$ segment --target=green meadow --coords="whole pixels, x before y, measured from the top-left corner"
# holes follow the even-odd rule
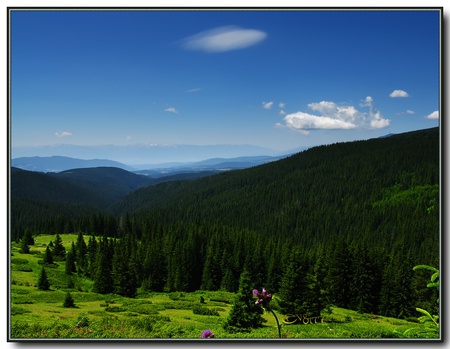
[[[215,338],[270,339],[278,338],[277,326],[274,317],[269,312],[263,315],[266,321],[262,327],[250,331],[230,333],[224,330],[222,326],[232,306],[234,294],[222,291],[198,291],[194,292],[150,293],[139,290],[137,298],[128,298],[112,294],[103,295],[92,292],[92,281],[76,274],[69,275],[65,273],[65,262],[55,262],[53,266],[46,266],[47,275],[51,286],[49,291],[41,291],[36,287],[42,266],[42,260],[47,244],[54,239],[54,235],[40,235],[35,238],[35,245],[30,246],[30,254],[20,254],[18,244],[12,243],[10,262],[11,267],[10,276],[10,339],[82,338],[87,339],[139,339],[168,338],[199,339],[204,329],[209,329],[215,334]],[[281,330],[283,339],[369,339],[406,338],[402,335],[406,330],[424,326],[413,318],[405,320],[369,314],[363,314],[342,308],[332,307],[322,312],[322,322],[311,324],[283,324]],[[63,304],[68,291],[75,302],[75,308],[65,308]],[[66,248],[76,239],[77,235],[60,235]],[[277,312],[276,294],[271,304],[281,321],[284,317]]]

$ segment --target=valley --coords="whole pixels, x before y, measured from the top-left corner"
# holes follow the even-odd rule
[[[269,338],[275,333],[271,316],[265,313],[263,325],[239,330],[226,329],[234,303],[244,287],[251,303],[251,289],[264,287],[276,296],[273,305],[278,315],[307,314],[311,317],[322,316],[330,321],[312,326],[319,331],[284,325],[288,338],[398,338],[420,315],[415,308],[427,309],[435,314],[439,312],[438,293],[425,287],[430,276],[428,272],[412,270],[415,265],[424,264],[440,268],[440,170],[439,129],[434,128],[382,138],[315,147],[285,158],[248,168],[198,176],[187,174],[155,178],[117,168],[105,167],[74,169],[53,173],[32,172],[13,168],[11,172],[11,257],[12,331],[19,337],[30,330],[30,318],[41,316],[35,304],[51,303],[47,295],[52,294],[58,304],[44,306],[64,318],[58,335],[69,338],[82,312],[88,319],[93,333],[75,329],[74,335],[97,336],[104,327],[122,326],[118,332],[105,334],[110,337],[197,338],[205,321],[222,338]],[[219,316],[191,314],[200,295],[206,301],[205,308],[217,310]],[[36,290],[36,282],[43,265],[48,273],[51,291]],[[62,309],[60,304],[68,291],[79,305],[75,310]],[[55,245],[59,236],[64,240],[65,255],[57,255],[53,247],[46,251],[51,242]],[[375,320],[399,323],[399,328],[382,329]],[[151,314],[141,314],[132,304],[148,304]],[[333,331],[327,332],[338,314],[347,314]],[[50,330],[46,321],[36,332],[41,339]],[[42,261],[49,252],[56,259],[47,266]],[[124,308],[108,312],[102,308],[114,307],[112,301]],[[94,313],[86,315],[87,303],[92,301]],[[228,303],[220,305],[211,299],[228,298]],[[159,302],[171,302],[176,302],[163,309]],[[168,325],[159,321],[167,317],[172,320]],[[188,307],[183,301],[183,297],[191,300]]]

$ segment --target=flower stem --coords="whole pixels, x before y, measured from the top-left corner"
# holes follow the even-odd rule
[[[281,333],[281,328],[277,317],[275,313],[271,308],[270,310],[271,312],[275,318],[277,325],[278,332],[279,338],[282,338]]]

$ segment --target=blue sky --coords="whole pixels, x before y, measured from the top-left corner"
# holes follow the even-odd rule
[[[174,144],[206,145],[227,144],[249,144],[281,151],[322,144],[370,138],[438,126],[440,82],[439,11],[311,11],[12,11],[10,32],[11,48],[11,147],[16,148],[65,144],[93,146],[97,145]]]

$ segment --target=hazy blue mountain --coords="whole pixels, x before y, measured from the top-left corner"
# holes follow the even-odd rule
[[[188,173],[204,172],[205,171],[217,173],[218,172],[247,168],[282,159],[288,155],[284,155],[282,156],[251,156],[232,158],[214,158],[192,163],[185,163],[163,164],[151,166],[140,165],[139,167],[144,169],[135,172],[135,173],[144,174],[154,178],[170,175]]]
[[[226,158],[230,158],[244,156],[258,156],[265,155],[274,156],[280,153],[267,148],[249,145],[139,145],[118,146],[114,145],[90,146],[80,146],[63,144],[61,145],[30,147],[12,147],[11,152],[13,158],[36,156],[46,157],[55,156],[63,156],[82,159],[109,159],[123,163],[132,166],[135,164],[154,164],[176,162],[195,162],[217,157]]]
[[[59,172],[71,169],[78,168],[108,167],[115,167],[130,171],[134,170],[133,168],[122,163],[105,159],[97,159],[85,160],[62,156],[43,157],[35,156],[33,157],[24,157],[12,159],[11,166],[29,171],[48,172]]]

